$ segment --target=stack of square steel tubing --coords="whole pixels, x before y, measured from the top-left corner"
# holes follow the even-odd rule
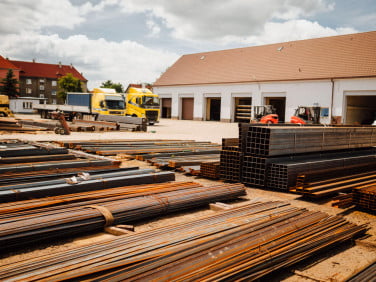
[[[218,179],[219,177],[220,166],[220,162],[216,161],[205,161],[207,162],[202,162],[200,165],[200,173],[202,177],[204,177],[212,179]]]
[[[374,185],[368,185],[364,187],[359,187],[354,189],[353,192],[353,204],[363,209],[370,210],[374,212],[376,212],[376,184],[372,184]]]
[[[220,155],[220,178],[224,180],[236,182],[241,182],[242,155],[241,151],[239,147],[239,138],[223,138],[222,141],[222,149]]]
[[[230,149],[224,145],[221,154],[221,179],[235,181],[233,167],[240,168],[241,173],[240,178],[241,182],[253,186],[264,188],[278,189],[286,191],[292,190],[296,191],[297,177],[302,174],[320,172],[317,176],[318,178],[333,177],[360,172],[376,170],[376,151],[374,147],[376,143],[376,127],[346,126],[308,126],[280,125],[272,126],[239,123],[239,144],[233,152],[234,157],[228,158]],[[226,143],[224,139],[222,146]],[[234,160],[238,157],[237,162]]]

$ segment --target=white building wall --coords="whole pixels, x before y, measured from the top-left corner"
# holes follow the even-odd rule
[[[340,117],[342,122],[346,122],[346,96],[349,95],[355,96],[360,95],[358,96],[367,95],[375,95],[376,89],[376,78],[364,78],[362,79],[348,79],[334,80],[335,89],[334,93],[333,102],[333,116],[337,116]]]
[[[168,93],[172,98],[172,118],[179,118],[179,104],[177,100],[179,93],[192,93],[194,99],[194,120],[204,120],[205,116],[205,93],[216,93],[221,99],[221,120],[226,121],[233,121],[233,117],[234,107],[233,103],[234,97],[244,97],[244,93],[252,98],[252,105],[264,105],[264,97],[286,97],[286,109],[285,120],[288,121],[298,106],[313,106],[317,104],[323,108],[329,108],[329,117],[323,123],[329,123],[332,115],[337,116],[342,118],[345,112],[345,94],[350,92],[360,95],[366,91],[376,91],[376,77],[369,79],[344,79],[331,81],[330,79],[322,80],[283,82],[268,82],[258,83],[236,84],[203,85],[183,86],[174,86],[154,87],[154,92],[159,95]]]

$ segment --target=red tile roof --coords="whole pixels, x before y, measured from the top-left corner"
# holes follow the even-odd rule
[[[288,42],[259,46],[193,54],[183,55],[155,82],[153,86],[185,85],[205,84],[277,81],[337,78],[376,77],[376,31],[362,33]]]
[[[4,58],[0,55],[0,69],[19,69],[14,65],[8,60]]]
[[[68,65],[50,64],[41,63],[33,62],[29,62],[10,60],[11,64],[12,63],[20,69],[21,69],[20,77],[29,77],[52,78],[59,78],[66,75],[66,74],[71,73],[74,77],[79,79],[82,81],[87,81],[87,79],[72,66]]]

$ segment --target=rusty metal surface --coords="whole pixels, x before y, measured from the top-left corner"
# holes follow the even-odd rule
[[[101,212],[96,209],[88,208],[94,205],[106,208],[112,215],[114,219],[114,224],[130,223],[138,220],[162,215],[205,205],[211,202],[233,199],[246,193],[243,184],[220,184],[207,187],[203,187],[196,183],[167,183],[156,187],[148,186],[131,187],[128,192],[128,187],[122,187],[124,192],[111,190],[108,195],[106,191],[94,192],[90,199],[90,194],[78,195],[70,195],[70,199],[79,197],[78,201],[71,203],[64,203],[65,197],[50,198],[51,203],[45,200],[28,202],[18,205],[2,205],[8,213],[0,217],[0,249],[16,247],[16,246],[32,244],[36,242],[64,237],[70,237],[81,233],[99,231],[103,228],[106,221]]]
[[[313,212],[293,207],[283,202],[256,202],[247,205],[188,222],[171,225],[144,232],[127,235],[85,246],[71,249],[45,256],[0,266],[0,279],[12,281],[57,281],[74,279],[84,281],[236,281],[242,280],[251,281],[258,279],[275,270],[291,265],[335,244],[351,239],[366,230],[366,226],[357,226],[338,216],[330,216],[321,212]]]

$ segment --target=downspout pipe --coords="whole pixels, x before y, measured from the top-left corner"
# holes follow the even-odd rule
[[[334,93],[334,82],[333,78],[330,79],[331,83],[331,98],[330,113],[330,124],[334,123],[333,122],[333,109]]]

